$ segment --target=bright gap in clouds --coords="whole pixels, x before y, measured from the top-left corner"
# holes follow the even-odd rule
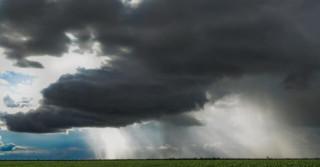
[[[123,3],[128,6],[131,7],[135,8],[139,6],[138,5],[144,0],[121,0],[122,2]]]
[[[63,57],[43,56],[38,56],[28,57],[28,60],[40,62],[45,68],[44,69],[28,68],[22,68],[14,66],[12,61],[7,59],[4,55],[4,50],[0,48],[0,60],[1,64],[0,69],[0,74],[12,73],[16,73],[20,75],[31,76],[33,77],[32,83],[26,84],[22,82],[13,84],[9,81],[2,78],[0,80],[0,100],[3,101],[4,97],[9,96],[15,101],[18,101],[24,98],[30,98],[34,99],[31,102],[30,107],[20,108],[9,108],[4,105],[0,105],[0,111],[5,112],[13,113],[20,112],[26,112],[31,109],[35,109],[39,106],[39,102],[42,98],[41,91],[52,83],[56,82],[62,75],[76,73],[78,68],[92,69],[97,68],[104,64],[109,60],[107,56],[102,56],[100,49],[100,44],[96,42],[93,43],[90,51],[84,51],[80,52],[78,44],[73,40],[77,40],[73,35],[67,34],[70,39],[74,41],[69,47],[69,51],[61,56]],[[15,80],[15,78],[11,78],[11,80]]]

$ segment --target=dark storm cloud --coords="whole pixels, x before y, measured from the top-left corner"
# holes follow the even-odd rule
[[[119,127],[145,120],[159,118],[163,115],[168,114],[176,114],[191,110],[203,105],[207,100],[205,96],[205,90],[203,86],[198,86],[188,79],[164,78],[156,76],[131,73],[124,73],[107,68],[96,70],[81,70],[75,75],[65,75],[60,78],[58,82],[51,85],[46,89],[44,89],[42,93],[44,97],[43,102],[43,106],[36,110],[25,114],[20,113],[13,115],[9,115],[5,117],[9,129],[15,131],[40,132],[48,132],[63,131],[63,129],[74,127],[99,126]],[[187,122],[193,121],[190,117]],[[59,106],[59,108],[50,106]]]
[[[158,119],[162,122],[168,123],[172,125],[180,127],[179,126],[185,127],[188,126],[201,126],[203,125],[200,121],[195,118],[191,116],[185,115],[173,115],[175,116],[169,115],[171,116],[165,116],[160,119]]]
[[[295,0],[291,2],[281,1],[265,1],[255,2],[250,0],[244,1],[218,1],[201,0],[196,2],[189,0],[182,2],[177,0],[171,1],[146,0],[136,9],[126,8],[119,0],[97,1],[87,1],[77,2],[73,0],[61,1],[44,1],[40,0],[32,1],[3,1],[0,5],[3,16],[1,20],[2,29],[1,44],[8,49],[9,58],[20,60],[17,65],[23,66],[42,67],[32,63],[23,63],[25,57],[33,55],[60,55],[65,52],[70,41],[64,33],[71,31],[78,32],[79,42],[87,42],[90,33],[94,33],[98,41],[102,43],[103,49],[108,53],[119,53],[122,47],[127,47],[133,50],[133,57],[140,60],[146,65],[158,71],[172,73],[202,75],[222,75],[227,74],[234,75],[247,72],[277,72],[282,71],[298,74],[306,68],[317,69],[319,59],[315,52],[317,50],[315,40],[308,39],[311,35],[303,26],[303,12],[308,11],[303,8],[316,3],[311,1],[305,2]],[[84,31],[87,27],[91,27],[92,32]],[[23,36],[27,40],[20,40]]]
[[[114,28],[106,29],[102,27],[97,28],[98,34],[97,39],[103,44],[104,52],[120,52],[120,46],[129,48],[132,52],[130,58],[141,62],[151,70],[169,75],[184,75],[196,77],[208,77],[235,76],[250,73],[280,73],[298,78],[302,75],[311,73],[319,69],[318,42],[309,39],[307,30],[302,28],[300,14],[304,10],[298,5],[305,5],[296,1],[292,1],[293,5],[289,4],[284,1],[261,1],[257,2],[247,1],[208,1],[204,0],[195,2],[191,0],[183,1],[166,1],[146,0],[135,10],[130,13],[126,22]],[[296,81],[291,79],[287,81]]]
[[[213,84],[213,85],[208,91],[212,94],[213,99],[217,99],[213,96],[218,96],[218,98],[224,95],[233,94],[240,94],[249,101],[255,104],[262,106],[269,107],[271,111],[275,114],[280,121],[298,127],[300,126],[319,127],[320,125],[319,119],[320,115],[320,103],[319,105],[320,97],[320,89],[318,85],[320,85],[320,73],[314,74],[314,79],[308,85],[308,87],[304,87],[305,85],[297,87],[288,88],[283,85],[283,78],[279,77],[274,77],[273,75],[243,76],[242,78],[234,80],[232,79],[227,79],[221,80]]]
[[[87,0],[79,2],[74,0],[60,1],[32,0],[21,1],[17,0],[9,1],[5,0],[0,2],[0,33],[0,45],[6,49],[6,54],[9,59],[17,60],[16,66],[27,67],[42,68],[41,63],[25,60],[29,56],[46,55],[59,56],[65,52],[66,52],[71,41],[65,34],[68,31],[74,28],[81,29],[92,24],[98,24],[102,22],[107,25],[111,25],[117,22],[118,16],[121,11],[122,5],[120,1],[116,0],[99,1],[95,0]]]
[[[9,129],[16,131],[39,132],[53,132],[72,127],[95,126],[123,126],[140,121],[159,118],[164,115],[179,114],[202,106],[207,101],[205,92],[211,84],[223,78],[235,79],[245,75],[269,75],[280,79],[280,90],[286,93],[293,91],[305,91],[301,93],[294,93],[297,99],[311,99],[297,108],[310,108],[305,120],[309,120],[320,108],[317,104],[319,97],[315,94],[313,83],[319,78],[317,74],[320,69],[319,32],[316,15],[320,6],[318,1],[305,1],[295,0],[291,1],[277,0],[260,1],[246,0],[242,1],[232,0],[223,1],[219,0],[145,0],[135,9],[122,4],[119,0],[99,1],[76,1],[72,0],[60,1],[3,1],[0,5],[1,16],[0,45],[6,49],[8,58],[18,60],[17,65],[26,66],[18,62],[32,55],[60,55],[65,52],[70,41],[64,33],[69,32],[76,37],[79,44],[85,48],[90,47],[89,43],[93,41],[99,42],[104,53],[111,55],[112,60],[110,66],[94,70],[80,70],[74,75],[64,75],[55,83],[43,90],[43,105],[38,109],[26,114],[9,115],[5,117]],[[212,98],[217,99],[232,92],[217,88]],[[284,96],[287,100],[292,96]],[[60,118],[64,121],[57,123]]]
[[[37,111],[32,110],[27,113],[19,113],[12,115],[6,115],[3,117],[6,121],[8,125],[9,130],[13,131],[22,132],[44,133],[53,132],[65,132],[65,129],[76,127],[101,127],[105,125],[105,120],[100,117],[96,115],[81,112],[69,109],[66,109],[49,106],[43,106],[35,110]]]

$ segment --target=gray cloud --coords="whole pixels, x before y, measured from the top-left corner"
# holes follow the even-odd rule
[[[295,87],[287,88],[287,84],[283,83],[282,77],[274,77],[273,75],[245,76],[236,80],[232,79],[226,79],[220,80],[212,85],[212,86],[208,91],[213,95],[213,102],[216,98],[214,96],[220,97],[224,95],[236,94],[240,94],[249,101],[253,102],[251,103],[262,104],[268,102],[271,107],[275,107],[275,113],[278,117],[278,121],[282,121],[296,127],[305,126],[314,127],[318,127],[320,126],[319,122],[317,118],[320,116],[320,111],[319,113],[320,106],[318,102],[320,99],[320,90],[318,86],[320,83],[320,73],[317,73],[308,85],[308,87]]]
[[[310,34],[307,24],[301,20],[305,13],[310,11],[305,10],[302,6],[317,5],[314,1],[302,1],[296,0],[289,3],[285,1],[264,1],[257,3],[249,0],[240,2],[231,0],[226,2],[202,0],[196,2],[189,0],[182,5],[180,1],[168,1],[146,0],[136,9],[127,8],[118,0],[113,0],[100,2],[84,1],[80,3],[72,0],[54,2],[46,1],[2,1],[1,10],[3,14],[2,22],[2,36],[1,44],[10,51],[6,56],[23,61],[26,56],[47,54],[52,55],[60,55],[65,52],[70,41],[65,34],[67,31],[74,32],[80,43],[88,42],[91,33],[95,34],[95,39],[103,44],[104,51],[108,53],[121,53],[121,47],[127,47],[133,50],[131,57],[139,60],[152,69],[173,74],[215,75],[219,76],[227,74],[237,74],[251,72],[281,72],[299,75],[303,71],[312,71],[319,68],[319,61],[316,37]],[[17,65],[26,66],[30,63],[17,63]],[[89,26],[91,31],[85,31]],[[22,36],[27,39],[21,41]]]
[[[10,152],[20,150],[26,150],[27,148],[23,146],[19,146],[13,143],[3,143],[1,140],[1,135],[0,138],[0,153],[3,152]]]
[[[159,121],[171,124],[172,125],[185,127],[192,126],[201,126],[203,125],[200,121],[193,117],[188,115],[183,115],[179,114],[181,115],[177,115],[163,116],[163,117],[159,119]]]
[[[3,103],[4,103],[6,107],[11,108],[19,108],[28,107],[31,105],[29,104],[32,99],[24,98],[20,101],[16,102],[8,95],[3,98]]]
[[[44,98],[41,108],[24,114],[20,113],[4,117],[9,129],[15,131],[40,132],[49,132],[62,131],[66,128],[90,126],[106,126],[119,127],[146,120],[158,119],[163,116],[180,114],[201,107],[207,102],[206,91],[212,91],[212,99],[218,99],[241,88],[248,91],[250,96],[255,96],[249,85],[242,86],[231,83],[244,76],[254,76],[253,85],[266,85],[266,89],[256,89],[271,94],[267,97],[278,99],[276,103],[282,110],[278,115],[285,115],[294,109],[294,120],[300,116],[302,125],[314,122],[313,126],[318,126],[315,119],[319,109],[317,102],[319,100],[317,87],[320,64],[319,49],[317,18],[313,17],[319,10],[319,2],[296,0],[288,2],[283,0],[259,1],[248,0],[242,1],[230,0],[226,1],[214,0],[187,0],[182,2],[177,0],[145,0],[136,8],[127,7],[118,0],[102,1],[77,1],[71,0],[51,2],[45,1],[4,1],[0,5],[1,16],[0,21],[1,28],[0,45],[6,49],[8,58],[21,61],[20,66],[42,66],[38,64],[23,63],[27,56],[44,54],[58,56],[65,52],[70,41],[66,36],[66,32],[72,33],[84,50],[92,40],[99,42],[104,53],[109,55],[112,59],[110,66],[92,70],[82,69],[73,75],[68,74],[61,77],[57,82],[52,84],[42,92]],[[224,84],[216,85],[225,78],[230,79],[229,88],[225,88]],[[267,80],[260,80],[259,75],[270,76]],[[265,84],[277,80],[276,86]],[[214,88],[207,89],[217,82]],[[123,52],[124,48],[130,51]],[[58,119],[63,121],[56,123]]]
[[[199,85],[195,85],[192,80],[187,79],[165,78],[148,75],[138,74],[133,73],[129,74],[107,68],[103,69],[91,70],[80,69],[76,75],[65,75],[60,78],[58,82],[51,85],[46,89],[44,89],[42,93],[44,97],[42,107],[36,110],[25,114],[21,113],[13,115],[4,116],[9,129],[15,131],[40,132],[47,132],[62,131],[67,128],[76,127],[97,126],[101,127],[103,126],[118,127],[146,120],[159,118],[164,115],[181,113],[192,110],[204,104],[207,100],[204,93],[205,89]]]
[[[0,46],[6,48],[6,54],[8,58],[17,60],[16,66],[27,67],[42,68],[41,63],[26,60],[26,57],[31,56],[37,56],[46,55],[59,56],[66,52],[71,41],[65,34],[68,31],[74,28],[78,29],[101,22],[112,25],[114,21],[117,22],[118,16],[121,11],[122,6],[121,2],[117,0],[99,1],[83,1],[80,3],[73,0],[59,1],[26,0],[28,1],[1,1],[0,8],[1,13],[0,22]]]
[[[14,100],[9,97],[11,96],[7,96],[3,98],[3,101],[6,106],[10,108],[16,108],[20,106],[19,104],[15,103],[15,101]]]
[[[24,59],[20,59],[14,64],[17,66],[25,68],[29,67],[38,68],[44,68],[42,64],[38,62],[34,61],[32,61]]]

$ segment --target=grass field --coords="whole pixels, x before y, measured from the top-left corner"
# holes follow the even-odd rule
[[[113,160],[111,161],[0,161],[0,167],[278,167],[276,166],[283,167],[320,167],[320,160],[122,160]]]

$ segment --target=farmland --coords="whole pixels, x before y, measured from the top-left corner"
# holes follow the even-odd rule
[[[320,160],[103,160],[99,161],[0,161],[0,167],[92,167],[152,167],[277,167],[275,166],[284,167],[320,167]]]

